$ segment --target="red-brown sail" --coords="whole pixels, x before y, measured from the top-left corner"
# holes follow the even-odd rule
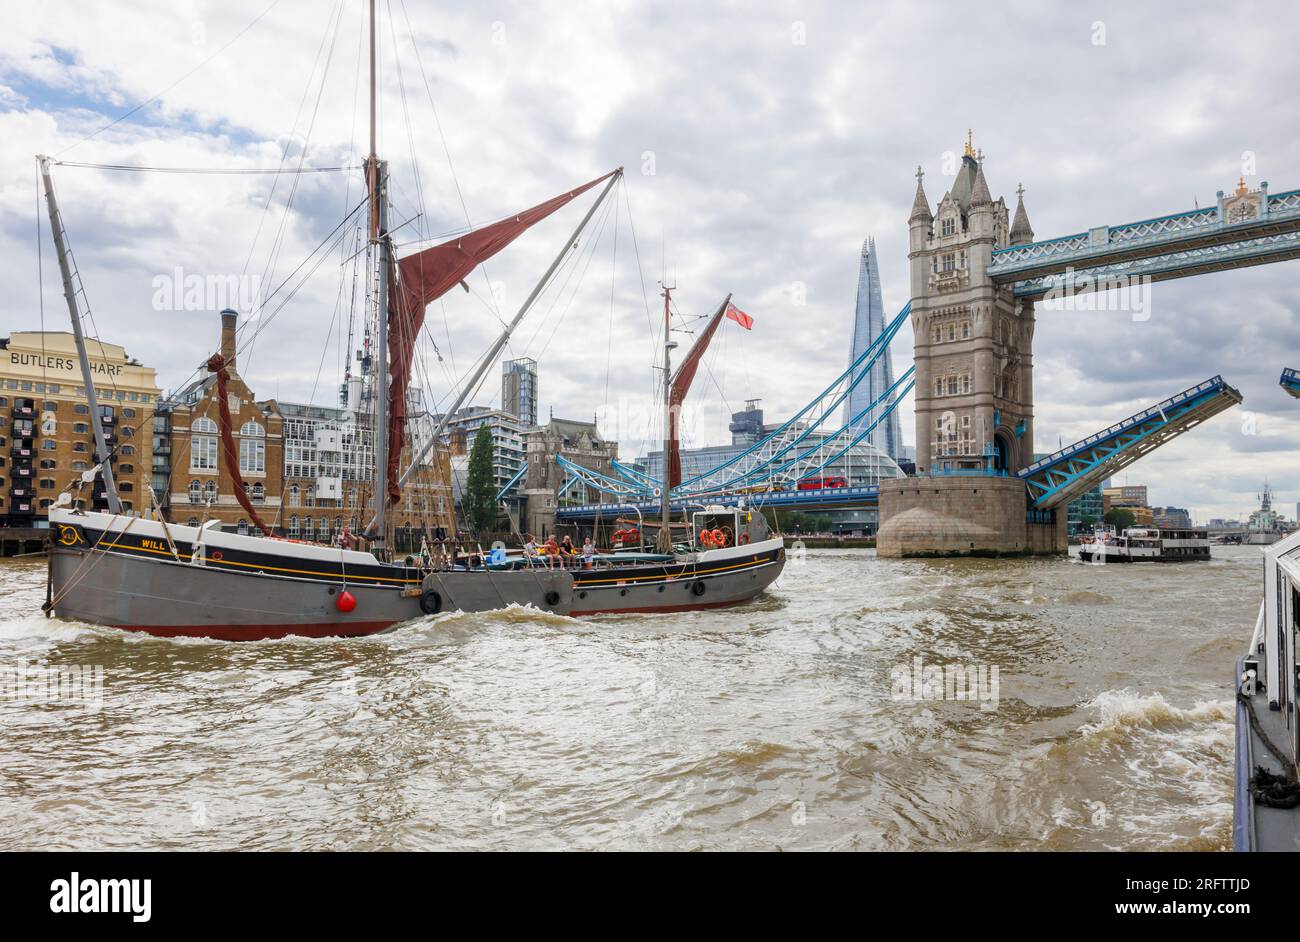
[[[674,372],[669,395],[670,406],[667,455],[668,487],[672,489],[681,483],[681,471],[680,448],[678,438],[678,422],[681,407],[697,372],[700,361],[718,327],[724,313],[728,311],[731,295],[728,295],[711,318],[691,349]]]
[[[424,319],[426,306],[456,286],[479,264],[502,250],[529,228],[619,171],[612,171],[577,188],[515,215],[402,259],[396,263],[397,278],[390,279],[388,345],[390,366],[387,485],[389,500],[397,501],[400,495],[397,483],[399,461],[405,439],[406,391],[409,385],[415,342]]]

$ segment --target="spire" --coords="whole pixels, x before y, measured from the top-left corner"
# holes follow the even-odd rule
[[[992,198],[983,172],[982,159],[977,162],[974,184],[971,195],[970,203],[972,207],[992,205]]]
[[[933,219],[923,187],[922,179],[925,174],[919,164],[916,172],[917,182],[917,188],[911,213],[908,223],[920,220],[930,221]]]
[[[1033,241],[1034,235],[1023,202],[1024,187],[1022,183],[1017,187],[1018,202],[1010,232],[1010,244],[1021,244]]]

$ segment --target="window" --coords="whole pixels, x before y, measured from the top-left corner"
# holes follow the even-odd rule
[[[192,517],[187,521],[187,525],[191,527],[197,528],[199,524],[199,519],[196,517]]]
[[[288,535],[292,538],[297,538],[299,535],[299,519],[295,514],[289,518]]]
[[[265,473],[265,442],[260,438],[252,438],[246,437],[240,439],[240,453],[239,464],[241,472],[254,473]]]
[[[124,427],[120,430],[123,437],[130,438],[134,437],[135,433],[135,429],[131,427]]]
[[[308,485],[305,489],[305,505],[310,508],[314,506],[315,497],[314,492],[314,487]]]
[[[954,271],[955,267],[955,261],[953,253],[947,253],[942,256],[942,269],[945,273]]]
[[[83,441],[73,442],[72,449],[76,452],[87,452],[88,448],[87,443]]]
[[[215,502],[217,495],[217,486],[216,482],[212,480],[208,480],[204,486],[204,496],[205,500]]]
[[[39,465],[42,470],[54,470],[57,466],[57,462],[52,459],[42,459]]]
[[[117,486],[119,491],[125,492],[129,492],[133,491],[133,484],[129,481],[122,481]]]
[[[41,444],[42,450],[51,451],[57,449],[57,443],[51,439],[44,439]],[[79,442],[74,444],[74,450],[86,451],[85,442]],[[77,448],[78,445],[82,447]]]
[[[265,489],[262,483],[258,482],[253,484],[251,490],[251,499],[253,503],[263,503],[265,500]]]
[[[43,411],[50,412],[57,412],[58,403],[55,401],[45,401],[43,405]]]
[[[289,493],[289,506],[294,507],[300,506],[300,491],[299,486],[295,483],[290,486]]]
[[[200,481],[196,480],[191,480],[188,491],[189,501],[196,504],[202,502],[202,486]]]
[[[71,468],[75,471],[84,471],[88,469],[87,461],[72,461]]]
[[[44,478],[39,481],[39,487],[42,489],[54,489],[56,486],[55,480],[50,478]]]
[[[133,474],[135,470],[133,464],[122,464],[119,469],[120,473],[125,474]]]
[[[130,445],[124,445],[120,450],[120,454],[123,456],[130,456],[134,455],[134,447]]]
[[[73,430],[74,434],[84,434],[88,433],[89,429],[88,425],[83,422],[78,422],[73,424]]]
[[[206,417],[195,420],[192,426],[193,433],[191,441],[190,454],[190,469],[195,470],[217,470],[217,424],[212,420]]]
[[[961,335],[962,339],[969,339],[971,332],[971,325],[969,321],[963,321],[961,325]]]
[[[135,410],[131,408],[123,408],[123,418],[134,418],[136,414]]]
[[[89,414],[89,408],[87,404],[83,403],[75,403],[73,409],[74,413],[81,415]]]
[[[941,223],[941,234],[944,236],[949,236],[954,234],[955,230],[955,218],[951,216],[946,216]]]

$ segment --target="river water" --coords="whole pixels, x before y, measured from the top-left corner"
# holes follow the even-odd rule
[[[0,561],[0,671],[24,670],[23,697],[0,700],[0,849],[254,848],[263,849],[1229,849],[1231,841],[1233,659],[1248,642],[1263,586],[1259,548],[1216,547],[1210,564],[1090,566],[1073,559],[889,561],[864,550],[796,552],[774,590],[745,608],[683,615],[572,620],[518,608],[488,615],[437,615],[370,639],[235,643],[156,639],[43,618],[44,561]],[[925,666],[970,668],[977,699],[941,699],[943,687],[920,684]],[[36,693],[29,679],[53,667],[87,667],[86,684],[52,701]]]

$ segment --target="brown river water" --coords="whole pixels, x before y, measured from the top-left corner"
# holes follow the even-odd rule
[[[43,618],[44,561],[0,562],[0,849],[1120,849],[1229,849],[1231,841],[1233,659],[1247,644],[1263,587],[1259,548],[1214,547],[1210,564],[1090,566],[1074,560],[888,561],[864,550],[797,552],[773,591],[742,608],[678,615],[571,620],[526,610],[428,617],[370,639],[236,643],[156,639]],[[978,700],[935,699],[943,688],[918,684],[922,666],[973,668]],[[29,681],[54,667],[88,669],[84,683],[51,700]]]

